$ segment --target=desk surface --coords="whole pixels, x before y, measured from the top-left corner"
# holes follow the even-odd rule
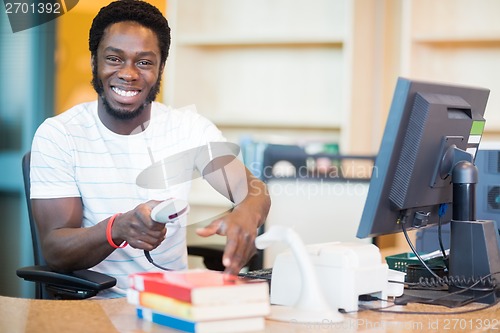
[[[105,300],[61,301],[35,300],[0,296],[0,332],[16,333],[21,332],[51,333],[78,332],[132,332],[136,333],[145,332],[178,332],[141,320],[136,317],[134,306],[128,304],[126,298]],[[477,303],[456,309],[450,309],[443,307],[418,304],[410,304],[406,306],[394,306],[388,309],[392,311],[435,312],[448,313],[444,315],[382,313],[373,311],[362,311],[345,315],[342,323],[329,323],[327,319],[321,324],[298,324],[266,321],[265,333],[342,332],[438,332],[500,332],[500,304],[479,311],[452,314],[481,308],[486,305]]]

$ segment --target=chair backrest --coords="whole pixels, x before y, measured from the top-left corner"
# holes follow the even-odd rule
[[[22,159],[22,169],[26,200],[28,212],[30,227],[32,238],[34,261],[34,265],[46,265],[45,260],[43,257],[39,237],[38,229],[34,218],[32,212],[30,194],[30,162],[31,152],[27,152]],[[45,298],[44,294],[43,287],[40,283],[36,283],[36,287],[35,293],[36,298]]]
[[[32,212],[30,196],[30,157],[31,153],[29,152],[23,156],[22,163],[23,179],[24,181],[25,193],[27,205],[29,217],[30,227],[32,238],[34,261],[35,265],[44,265],[46,264],[42,254],[37,226],[34,218]]]

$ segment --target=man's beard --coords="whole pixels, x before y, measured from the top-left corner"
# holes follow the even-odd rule
[[[111,107],[104,94],[104,88],[102,82],[98,79],[97,74],[97,64],[94,64],[92,72],[93,75],[91,83],[98,95],[101,99],[106,112],[114,118],[122,120],[126,120],[133,119],[137,117],[142,113],[146,106],[153,102],[160,90],[161,78],[161,72],[157,81],[150,91],[144,103],[135,110],[131,111],[132,112],[128,111]]]

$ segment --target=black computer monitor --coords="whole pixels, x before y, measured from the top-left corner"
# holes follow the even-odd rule
[[[473,163],[481,138],[485,123],[484,114],[489,94],[489,89],[419,81],[399,77],[395,90],[379,152],[376,159],[367,197],[357,234],[358,238],[373,237],[450,222],[452,220],[475,221],[475,179],[477,172]],[[500,270],[500,263],[497,252],[493,254],[495,259],[480,251],[474,251],[471,258],[460,258],[463,262],[459,265],[451,262],[453,254],[472,246],[479,246],[486,236],[481,231],[467,230],[472,226],[452,228],[452,238],[455,238],[455,246],[451,240],[450,274],[490,275],[491,266],[484,270],[475,267],[479,261],[477,257],[486,255],[485,259],[489,265],[492,259],[496,270]],[[457,242],[474,244],[456,245]]]

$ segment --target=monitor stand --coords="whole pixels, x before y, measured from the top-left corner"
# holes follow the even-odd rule
[[[500,252],[498,232],[494,220],[475,220],[475,188],[478,178],[477,168],[471,162],[461,161],[455,165],[452,172],[453,194],[453,215],[451,223],[450,255],[448,280],[457,279],[459,287],[451,284],[449,288],[449,292],[458,292],[467,287],[471,289],[460,292],[461,295],[473,297],[474,301],[489,304],[495,303],[500,294]]]
[[[448,270],[448,276],[440,281],[431,278],[427,281],[429,286],[440,286],[442,281],[448,281],[448,291],[440,291],[429,289],[406,289],[402,298],[395,302],[401,304],[412,302],[441,305],[452,307],[462,306],[472,302],[491,304],[495,303],[500,296],[500,252],[498,232],[494,221],[488,220],[476,220],[475,207],[475,187],[478,181],[478,171],[474,164],[464,160],[456,163],[451,170],[453,189],[453,212],[451,224],[450,252]]]
[[[451,237],[450,250],[449,273],[448,279],[453,279],[458,280],[459,287],[452,285],[449,286],[449,292],[457,292],[464,289],[465,286],[471,288],[459,294],[466,296],[472,296],[476,302],[491,304],[495,303],[500,294],[500,258],[498,240],[498,232],[495,224],[493,220],[479,221],[463,221],[451,220]]]

